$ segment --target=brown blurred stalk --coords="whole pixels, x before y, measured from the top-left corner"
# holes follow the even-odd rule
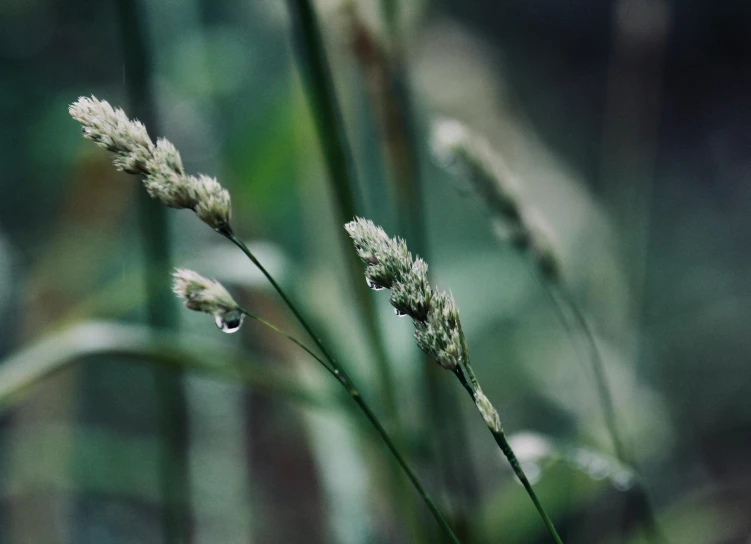
[[[189,541],[190,528],[189,505],[189,478],[187,460],[187,433],[185,392],[181,377],[156,368],[152,373],[156,384],[159,426],[161,434],[160,484],[164,511],[163,533],[166,544],[183,544]],[[171,247],[166,210],[160,203],[152,199],[143,191],[138,191],[145,259],[147,263],[145,280],[148,297],[148,321],[154,328],[176,328],[175,304],[169,288]],[[120,36],[124,54],[125,78],[132,112],[153,131],[158,132],[152,89],[151,58],[146,30],[143,7],[138,0],[118,0]]]
[[[613,4],[613,47],[607,82],[599,177],[603,199],[613,217],[620,244],[621,258],[628,271],[630,293],[621,343],[625,346],[627,355],[636,365],[640,356],[639,333],[643,303],[653,178],[655,174],[655,163],[659,142],[659,126],[665,51],[671,24],[671,6],[664,0],[619,0]],[[634,489],[633,507],[638,519],[644,520],[649,537],[654,542],[667,542],[659,526],[648,495],[641,481]],[[619,459],[626,464],[636,465],[636,460],[617,436],[613,438]]]

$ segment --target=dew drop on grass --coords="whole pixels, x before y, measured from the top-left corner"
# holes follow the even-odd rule
[[[407,315],[407,313],[398,309],[395,308],[394,311],[397,317],[403,317]]]
[[[230,334],[239,330],[244,320],[245,315],[239,311],[231,310],[215,317],[215,322],[217,326],[222,332]]]
[[[384,287],[378,284],[372,280],[368,278],[366,278],[366,280],[368,287],[375,291],[379,291],[384,289]]]

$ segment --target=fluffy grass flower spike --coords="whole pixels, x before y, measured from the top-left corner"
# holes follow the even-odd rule
[[[437,162],[457,177],[468,182],[469,187],[490,207],[490,211],[510,232],[510,239],[516,247],[528,252],[540,271],[546,279],[556,281],[560,274],[560,264],[546,224],[539,212],[523,205],[519,193],[519,183],[501,156],[495,153],[487,141],[454,119],[441,118],[433,122],[430,143],[432,154]]]
[[[352,239],[358,255],[366,266],[365,274],[368,283],[377,288],[386,288],[392,291],[390,301],[397,313],[412,317],[415,327],[415,339],[418,346],[441,366],[455,374],[472,399],[497,443],[509,461],[515,473],[525,488],[555,541],[562,543],[551,521],[538,499],[505,436],[497,410],[483,392],[470,364],[468,348],[462,329],[457,307],[453,297],[430,286],[427,277],[427,264],[419,258],[414,259],[403,240],[389,237],[382,228],[363,218],[356,218],[344,226]]]
[[[94,142],[101,147],[114,154],[113,163],[117,170],[144,177],[143,183],[149,195],[168,207],[193,210],[201,220],[216,230],[229,229],[231,213],[231,203],[229,194],[215,179],[205,175],[193,176],[186,175],[179,152],[168,140],[159,138],[155,145],[150,138],[144,125],[140,121],[130,119],[121,108],[113,108],[108,102],[92,97],[80,98],[68,108],[70,115],[81,124],[84,137]]]

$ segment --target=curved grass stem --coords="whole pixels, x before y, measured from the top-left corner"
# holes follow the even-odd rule
[[[350,144],[346,132],[331,67],[326,52],[323,34],[313,2],[309,0],[287,0],[302,78],[313,117],[334,198],[334,208],[338,225],[347,222],[363,210],[362,189],[357,176]],[[393,426],[395,437],[400,445],[406,444],[406,430],[398,409],[396,381],[392,371],[384,338],[378,320],[377,311],[370,293],[360,279],[356,259],[348,255],[346,260],[348,273],[353,282],[354,291],[362,311],[363,321],[372,351],[377,361],[379,388],[386,416]],[[393,483],[402,503],[402,510],[409,522],[412,539],[422,539],[422,525],[410,506],[411,502],[406,498],[409,491],[402,480],[395,479]]]
[[[335,369],[332,367],[323,359],[295,337],[283,329],[280,328],[270,322],[248,310],[241,307],[240,310],[248,317],[273,330],[298,346],[311,356],[322,365],[331,373],[335,375]]]
[[[436,505],[414,471],[401,453],[396,444],[385,429],[344,370],[325,347],[296,306],[292,302],[281,287],[244,243],[228,228],[220,232],[236,245],[265,276],[321,352],[323,357],[319,356],[290,334],[247,310],[242,310],[246,315],[270,328],[299,346],[323,366],[345,389],[366,416],[388,448],[451,542],[455,544],[461,543],[446,519]]]
[[[352,49],[359,62],[378,127],[384,165],[391,194],[395,197],[398,224],[400,229],[411,242],[413,250],[429,261],[428,241],[423,204],[423,182],[413,114],[412,101],[400,22],[401,7],[396,0],[380,0],[381,16],[388,33],[388,40],[377,37],[364,22],[355,3],[350,6],[349,12]],[[425,381],[426,417],[419,419],[412,433],[423,443],[429,443],[430,432],[436,433],[435,446],[425,452],[423,459],[440,472],[444,491],[451,496],[455,520],[468,519],[472,499],[477,497],[477,477],[472,463],[471,444],[467,437],[458,406],[459,400],[452,389],[446,388],[428,356],[424,356],[420,379]],[[452,449],[452,456],[439,456],[434,453],[443,449]]]

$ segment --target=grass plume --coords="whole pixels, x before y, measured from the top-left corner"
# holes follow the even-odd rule
[[[561,544],[561,540],[552,522],[537,497],[528,479],[507,440],[497,411],[483,391],[471,367],[468,347],[453,296],[431,286],[427,277],[427,264],[419,257],[413,258],[404,240],[390,237],[370,220],[357,218],[344,226],[352,239],[357,254],[366,266],[365,277],[374,289],[391,289],[390,301],[397,315],[406,315],[412,318],[415,328],[415,340],[420,349],[437,362],[440,366],[454,374],[471,397],[498,445],[508,460],[512,468],[529,495],[554,540]]]

